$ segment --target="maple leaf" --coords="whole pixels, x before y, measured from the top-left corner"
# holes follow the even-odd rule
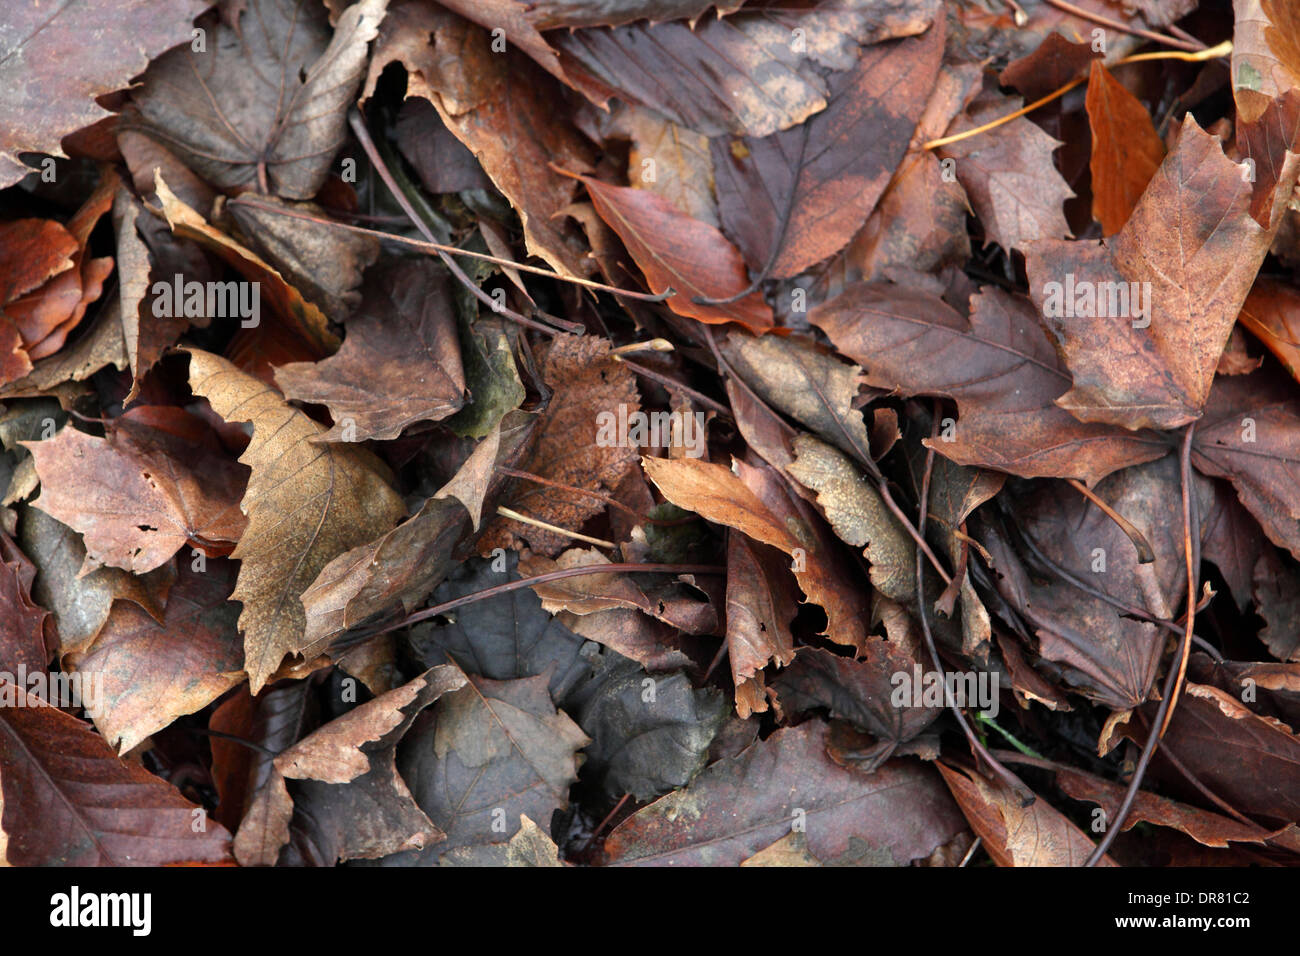
[[[22,0],[8,9],[5,37],[0,50],[0,109],[8,118],[0,138],[0,188],[10,187],[32,170],[19,159],[20,152],[44,152],[56,156],[64,156],[60,144],[63,137],[110,114],[95,101],[101,95],[126,87],[152,58],[168,48],[191,39],[192,21],[209,5],[201,0],[133,0],[115,4],[87,3],[67,4],[53,10],[35,0]],[[95,35],[94,48],[88,48],[86,37]]]
[[[1075,383],[1056,403],[1083,421],[1112,423],[1129,428],[1173,428],[1196,419],[1204,406],[1220,354],[1272,237],[1248,215],[1250,185],[1223,152],[1219,141],[1188,118],[1176,146],[1161,166],[1124,228],[1106,245],[1044,241],[1031,247],[1026,256],[1031,295],[1045,316]],[[1126,308],[1115,290],[1138,295]],[[1066,305],[1064,289],[1068,285],[1076,300]],[[1083,296],[1090,291],[1095,299],[1090,307]]]
[[[373,273],[367,284],[368,303],[348,321],[348,334],[340,351],[318,363],[290,363],[275,370],[276,380],[288,398],[328,406],[335,422],[322,441],[363,441],[370,438],[393,439],[414,422],[446,418],[464,404],[465,381],[445,270],[425,260],[401,263]]]

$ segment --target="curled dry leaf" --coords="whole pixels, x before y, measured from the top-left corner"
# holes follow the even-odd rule
[[[609,496],[635,466],[637,452],[630,441],[618,441],[617,426],[641,409],[635,379],[628,367],[611,356],[609,340],[600,337],[556,336],[540,359],[541,375],[553,392],[539,422],[537,441],[521,468],[556,483]],[[605,501],[581,493],[520,480],[502,503],[529,517],[577,532],[586,520],[605,511]],[[555,554],[570,542],[564,535],[499,516],[488,525],[478,547],[481,554],[498,547],[516,547],[525,540],[533,550],[546,555]],[[610,440],[600,439],[609,430]]]
[[[465,676],[452,666],[430,669],[411,681],[347,712],[276,755],[267,784],[259,793],[235,839],[234,852],[242,865],[273,865],[290,837],[290,821],[296,806],[310,823],[307,835],[320,865],[332,865],[339,860],[377,857],[410,849],[419,849],[442,838],[442,834],[417,807],[394,762],[397,744],[420,712],[442,696],[466,685]],[[285,781],[300,781],[292,796]]]

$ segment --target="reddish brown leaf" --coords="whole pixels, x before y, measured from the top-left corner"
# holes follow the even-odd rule
[[[28,698],[27,706],[0,706],[0,779],[4,800],[2,826],[8,837],[8,863],[21,866],[134,866],[198,862],[221,862],[229,859],[230,835],[220,825],[208,819],[173,787],[136,764],[120,760],[104,739],[79,720]],[[13,690],[13,684],[0,684],[0,692]]]
[[[725,299],[751,288],[742,255],[716,228],[683,215],[671,203],[654,193],[606,184],[589,177],[578,177],[586,184],[598,214],[617,233],[644,274],[651,290],[659,294],[670,288],[676,293],[667,300],[672,311],[713,325],[734,321],[757,333],[773,327],[772,313],[757,290],[732,304],[710,305],[694,303],[693,298]]]
[[[1112,76],[1098,60],[1092,60],[1086,102],[1092,137],[1091,169],[1093,197],[1093,217],[1102,224],[1103,235],[1110,236],[1120,231],[1128,220],[1143,192],[1164,158],[1164,146],[1145,108],[1140,101]]]
[[[123,415],[108,438],[100,439],[67,426],[48,441],[27,443],[42,481],[42,494],[33,504],[83,534],[89,567],[103,564],[141,574],[159,567],[187,543],[211,555],[229,554],[248,524],[238,505],[249,475],[246,468],[229,459],[208,427],[180,408],[141,406]]]
[[[862,364],[868,383],[913,394],[936,394],[956,399],[961,416],[950,440],[934,442],[936,451],[961,464],[992,468],[1027,477],[1051,476],[1078,477],[1092,483],[1116,469],[1162,456],[1168,449],[1156,436],[1079,422],[1057,406],[1056,399],[1069,389],[1070,380],[1029,304],[991,287],[973,297],[969,321],[937,297],[886,284],[859,284],[812,312],[810,320],[825,331],[842,352]]]
[[[1213,136],[1203,132],[1190,117],[1184,124],[1175,149],[1164,162],[1124,229],[1105,245],[1043,241],[1026,254],[1031,296],[1045,316],[1074,380],[1074,388],[1056,402],[1081,420],[1117,424],[1129,428],[1174,428],[1200,416],[1220,355],[1272,237],[1249,216],[1250,185]]]
[[[972,828],[983,839],[985,848],[998,866],[1081,866],[1093,850],[1093,842],[1063,815],[1039,797],[1029,808],[1021,807],[1019,798],[1002,783],[990,781],[977,773],[967,772],[939,763],[939,769]],[[1104,857],[1099,865],[1110,866],[1117,865],[1108,857]]]
[[[407,260],[373,271],[367,281],[365,306],[348,320],[346,339],[338,353],[318,363],[291,363],[275,370],[276,381],[289,399],[328,406],[335,423],[321,441],[359,441],[396,438],[407,426],[420,421],[437,421],[454,413],[464,404],[465,382],[447,272],[428,260]]]

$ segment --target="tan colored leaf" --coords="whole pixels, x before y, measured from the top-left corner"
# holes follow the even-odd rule
[[[762,671],[771,663],[783,667],[794,660],[795,652],[789,626],[797,610],[791,593],[789,572],[785,561],[771,548],[751,541],[741,534],[730,532],[727,539],[727,593],[726,644],[734,683],[737,714],[742,719],[768,710]]]
[[[985,848],[997,865],[1010,867],[1081,866],[1094,848],[1093,842],[1068,819],[1040,797],[1028,808],[1022,807],[1019,798],[1002,783],[990,781],[977,773],[963,771],[938,763],[939,769],[975,833],[983,839]],[[1107,855],[1098,865],[1111,866],[1116,865]]]
[[[190,385],[195,394],[204,396],[225,420],[252,423],[253,437],[240,460],[253,470],[240,507],[250,519],[247,530],[232,556],[242,562],[234,598],[245,605],[239,624],[245,635],[245,665],[254,691],[259,690],[287,653],[298,652],[305,644],[305,614],[300,596],[331,559],[391,528],[406,512],[401,500],[382,477],[374,459],[361,448],[316,442],[325,430],[260,381],[238,370],[227,360],[199,350],[190,351]]]
[[[799,435],[794,442],[796,461],[788,468],[792,476],[817,493],[818,502],[839,537],[855,547],[861,547],[871,566],[871,582],[886,596],[901,603],[910,603],[916,599],[915,546],[888,510],[878,491],[848,458],[831,446],[809,435]]]

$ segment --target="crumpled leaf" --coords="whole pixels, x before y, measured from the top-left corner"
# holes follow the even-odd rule
[[[116,568],[102,567],[81,576],[87,554],[80,537],[70,528],[38,509],[25,505],[21,510],[18,541],[37,568],[32,594],[41,606],[49,609],[54,618],[59,639],[59,654],[67,654],[85,648],[100,631],[110,614],[115,600],[130,600],[146,610],[155,621],[162,622],[167,595],[177,575],[174,565],[168,563],[143,576],[135,576]]]
[[[553,106],[562,93],[556,82],[509,45],[504,53],[493,52],[489,32],[433,4],[403,5],[393,31],[386,30],[376,46],[369,89],[383,64],[399,59],[411,73],[409,95],[419,95],[431,101],[449,130],[473,153],[495,185],[520,213],[528,253],[539,256],[562,275],[584,276],[593,270],[585,246],[572,226],[559,216],[574,199],[577,184],[553,172],[552,165],[568,169],[589,170],[594,159],[590,144]]]
[[[1186,583],[1183,556],[1183,525],[1178,459],[1173,457],[1122,471],[1099,483],[1095,493],[1142,532],[1156,557],[1152,564],[1141,566],[1134,545],[1113,520],[1075,490],[1059,482],[1017,495],[1016,523],[1021,534],[1009,538],[1006,531],[991,528],[984,540],[999,576],[998,592],[1022,613],[1039,638],[1041,655],[1062,665],[1065,679],[1089,697],[1120,711],[1141,704],[1150,692],[1168,634],[1154,625],[1125,617],[1111,604],[1071,584],[1053,566],[1130,607],[1164,618],[1185,602]],[[1202,516],[1210,512],[1211,492],[1207,481],[1194,476],[1192,493],[1197,496]]]
[[[7,534],[0,532],[0,654],[0,670],[13,675],[22,666],[30,673],[37,673],[45,668],[51,655],[46,643],[46,622],[50,614],[32,600],[31,588],[36,572],[35,567]]]
[[[408,426],[419,421],[437,421],[455,413],[464,403],[465,382],[446,271],[426,259],[402,260],[371,272],[366,284],[366,304],[347,322],[347,335],[338,353],[317,363],[291,363],[276,369],[276,381],[289,399],[328,406],[335,422],[322,441],[358,441],[396,438]]]
[[[432,668],[406,684],[361,705],[321,727],[274,758],[269,781],[259,794],[235,839],[234,852],[242,865],[273,865],[290,836],[290,819],[296,808],[309,824],[307,839],[319,865],[333,865],[339,860],[377,857],[413,848],[418,849],[441,838],[441,833],[415,805],[410,791],[395,769],[396,746],[421,711],[446,694],[465,686],[465,677],[454,667]],[[271,840],[249,839],[264,830],[272,834]],[[285,783],[290,779],[297,781],[293,795]]]
[[[1216,379],[1206,410],[1193,438],[1192,458],[1194,466],[1205,474],[1229,479],[1246,509],[1255,517],[1269,539],[1300,559],[1300,507],[1294,501],[1294,490],[1300,477],[1300,403],[1287,383],[1270,379],[1265,371],[1246,376]]]
[[[733,530],[727,537],[727,585],[726,642],[735,690],[735,703],[738,716],[743,719],[768,709],[762,672],[770,663],[783,666],[792,662],[795,654],[790,626],[796,612],[794,596],[790,591],[788,571],[779,553],[764,545],[755,543]]]
[[[708,767],[690,787],[661,798],[617,826],[604,845],[611,865],[691,866],[696,865],[736,865],[801,826],[805,830],[809,853],[826,864],[850,854],[858,858],[869,851],[884,865],[905,865],[932,852],[964,828],[957,811],[930,768],[903,760],[884,765],[871,776],[844,769],[832,761],[825,753],[826,724],[811,720],[796,727],[783,729],[739,754]]]
[[[912,602],[915,596],[915,546],[888,509],[878,490],[868,482],[851,461],[836,449],[809,435],[799,435],[794,442],[796,460],[788,469],[795,479],[816,493],[818,503],[838,536],[847,543],[861,548],[871,565],[871,582],[882,594],[898,602]]]
[[[211,28],[203,53],[183,46],[157,59],[145,74],[142,88],[133,97],[134,113],[123,118],[123,128],[140,130],[161,142],[204,178],[221,189],[259,186],[287,199],[310,200],[325,182],[330,166],[346,135],[346,110],[363,76],[369,41],[374,38],[388,0],[362,0],[347,8],[332,31],[321,6],[294,0],[249,0],[240,7],[234,27],[224,20]]]
[[[255,200],[246,196],[234,198],[223,207],[247,238],[253,250],[275,265],[289,282],[336,322],[345,322],[362,301],[360,288],[363,271],[375,261],[380,251],[379,241],[373,237],[332,228],[327,214],[315,204],[285,202],[273,196],[259,196]],[[299,214],[293,217],[278,214],[281,209]],[[325,223],[304,219],[302,215],[316,216]]]
[[[771,336],[757,338],[731,333],[720,344],[720,350],[731,367],[759,397],[779,411],[787,414],[848,454],[864,462],[872,460],[867,433],[861,410],[854,404],[865,381],[861,369],[815,349],[804,340]]]
[[[457,547],[478,523],[486,499],[494,495],[501,479],[493,474],[497,465],[513,463],[516,453],[527,441],[534,423],[533,417],[519,412],[517,418],[504,420],[501,428],[479,444],[454,478],[427,500],[416,513],[385,535],[342,554],[330,561],[302,596],[307,617],[305,653],[322,653],[335,635],[380,612],[396,607],[408,612],[427,597],[458,560]]]
[[[176,235],[193,240],[213,252],[249,281],[258,283],[259,307],[267,305],[286,321],[283,329],[276,325],[276,331],[283,334],[300,336],[309,348],[325,353],[332,352],[338,345],[337,337],[330,331],[325,317],[318,307],[308,301],[271,265],[230,237],[211,226],[196,212],[175,196],[159,175],[156,181],[157,195],[169,224]],[[254,332],[261,331],[272,325],[270,321],[260,321]]]
[[[993,130],[938,148],[942,158],[954,160],[954,170],[989,238],[1007,250],[1023,250],[1029,242],[1041,239],[1059,239],[1071,235],[1062,206],[1074,194],[1053,164],[1053,152],[1062,145],[1027,118],[1020,117]],[[954,122],[951,133],[960,133],[1014,112],[1021,105],[1017,98],[996,96],[985,98],[968,110],[967,118]]]
[[[238,505],[248,477],[247,469],[227,458],[212,432],[202,422],[180,408],[137,406],[117,419],[108,438],[98,438],[66,426],[50,440],[24,443],[33,456],[43,491],[32,504],[81,533],[87,549],[87,566],[108,565],[139,574],[158,568],[187,543],[211,556],[230,553],[248,524]]]
[[[305,644],[305,613],[300,596],[332,558],[394,526],[406,512],[401,500],[381,475],[376,462],[364,450],[347,445],[323,445],[315,441],[325,430],[292,406],[262,382],[242,372],[225,359],[197,349],[189,351],[191,390],[208,399],[216,413],[229,421],[252,422],[253,436],[240,461],[252,470],[241,505],[250,522],[232,557],[242,562],[233,599],[244,603],[239,624],[245,635],[245,664],[253,691],[260,689],[288,653],[299,651]]]
[[[880,742],[873,762],[877,765],[885,761],[903,744],[920,734],[944,712],[944,707],[914,706],[910,692],[903,706],[896,706],[894,702],[898,687],[895,675],[904,674],[908,680],[906,687],[921,686],[927,675],[937,676],[930,665],[921,666],[923,652],[916,634],[905,632],[905,636],[870,641],[865,660],[839,656],[820,648],[802,647],[794,660],[777,678],[773,686],[784,712],[793,715],[824,707],[832,717],[847,720],[875,736]]]

